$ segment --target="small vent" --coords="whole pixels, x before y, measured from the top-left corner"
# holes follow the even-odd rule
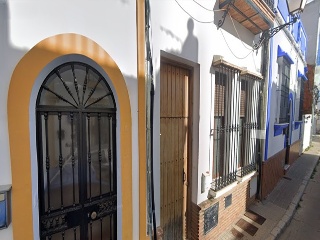
[[[232,203],[232,194],[231,194],[225,197],[225,208],[229,207]]]

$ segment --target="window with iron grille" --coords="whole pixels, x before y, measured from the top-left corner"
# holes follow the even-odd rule
[[[302,121],[303,106],[304,94],[304,81],[301,81],[300,86],[300,95],[299,93],[300,97],[299,102],[296,103],[299,104],[299,113],[298,120],[301,121]]]
[[[281,57],[279,60],[278,58],[279,68],[280,88],[279,89],[280,102],[279,113],[279,118],[278,122],[281,123],[288,123],[289,121],[289,94],[290,74],[290,64],[285,58]]]
[[[237,180],[237,176],[242,177],[256,169],[256,155],[257,151],[256,136],[256,130],[258,126],[258,118],[259,88],[260,84],[256,77],[254,77],[249,74],[242,74],[240,68],[231,67],[225,64],[219,64],[216,66],[214,90],[214,113],[211,132],[213,148],[212,157],[212,172],[213,182],[211,187],[215,192],[229,185]]]
[[[225,104],[226,98],[225,100],[226,90],[226,74],[219,72],[215,72],[215,99],[214,104],[215,102],[214,109],[214,130],[213,134],[214,134],[213,158],[215,159],[213,169],[213,177],[218,178],[224,175],[224,161],[225,127],[225,122],[224,124],[225,116]]]
[[[240,96],[240,71],[237,69],[227,67],[223,65],[220,65],[215,73],[215,91],[214,114],[214,120],[212,132],[213,136],[213,179],[213,187],[215,191],[217,191],[227,186],[236,181],[236,175],[238,167],[238,162],[239,124]]]
[[[256,162],[258,151],[257,146],[258,148],[256,132],[258,128],[259,122],[259,109],[260,99],[259,95],[260,89],[260,78],[256,76],[249,74],[241,74],[241,91],[240,114],[240,132],[241,134],[239,146],[241,146],[241,152],[239,155],[240,162],[238,171],[237,175],[242,177],[257,169],[256,168]]]

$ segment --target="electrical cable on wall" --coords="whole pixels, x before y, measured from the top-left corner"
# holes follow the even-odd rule
[[[240,57],[235,54],[230,47],[223,33],[220,28],[221,33],[226,44],[233,56],[237,58],[238,59],[244,59],[246,58],[254,51],[253,48],[248,48],[243,42],[236,28],[232,18],[229,13],[228,13],[234,28],[236,32],[239,39],[245,48],[246,48],[251,51],[246,55],[244,57]],[[215,21],[203,21],[199,20],[194,17],[187,11],[183,8],[177,0],[175,0],[175,1],[184,12],[191,18],[195,21],[201,23],[212,23]],[[209,11],[209,9],[206,8],[199,3],[194,0],[193,0],[194,2],[203,8]],[[210,10],[210,11],[214,12],[219,11],[225,11],[224,9],[220,9],[218,10]]]
[[[233,20],[233,19],[229,12],[228,13],[228,14],[230,18],[234,28],[236,32],[238,37],[242,44],[246,49],[250,50],[254,49],[252,47],[250,48],[247,47],[243,42],[239,34],[239,32],[238,32]]]
[[[247,55],[243,57],[239,57],[235,54],[234,53],[230,47],[227,41],[226,40],[226,39],[221,29],[220,30],[220,31],[226,44],[233,56],[237,58],[238,59],[244,59],[248,57],[251,53],[253,53],[254,50],[252,49]]]
[[[229,12],[228,13],[228,14],[230,18],[234,28],[240,41],[245,48],[251,51],[254,49],[252,47],[250,48],[246,46],[242,40],[238,31],[236,27],[233,19]],[[253,55],[252,54],[253,59],[252,59],[256,70],[256,63]]]
[[[152,239],[157,240],[156,220],[155,211],[154,188],[153,160],[153,123],[154,101],[154,92],[153,69],[152,54],[150,44],[150,8],[150,4],[149,0],[146,0],[145,3],[145,30],[146,58],[147,72],[146,70],[147,89],[151,88],[150,89],[149,96],[147,92],[146,107],[146,114],[147,112],[146,120],[147,152],[147,197],[148,205],[147,203],[148,210],[147,214],[148,224],[147,230],[151,240]]]
[[[201,23],[214,23],[214,20],[210,21],[202,21],[197,19],[191,15],[188,11],[183,8],[177,0],[175,0],[175,1],[182,10],[191,18],[195,21]],[[223,10],[217,10],[220,11],[225,11]]]
[[[194,0],[192,1],[194,2],[198,5],[204,9],[208,11],[215,12],[213,11],[217,11],[218,10],[209,9],[205,7],[198,2]]]

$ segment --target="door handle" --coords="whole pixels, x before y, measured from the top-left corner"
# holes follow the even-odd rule
[[[90,216],[92,220],[95,220],[97,217],[97,213],[94,211],[93,211]]]
[[[183,184],[186,180],[186,174],[183,169],[182,180],[183,180]]]

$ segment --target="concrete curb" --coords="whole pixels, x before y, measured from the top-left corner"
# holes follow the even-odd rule
[[[306,173],[306,175],[303,180],[297,192],[291,202],[284,215],[273,229],[269,235],[267,239],[268,240],[274,240],[281,236],[282,231],[287,227],[287,226],[291,221],[297,209],[299,203],[307,186],[311,176],[314,170],[318,163],[318,159],[317,161],[315,161],[314,165],[310,171]]]

